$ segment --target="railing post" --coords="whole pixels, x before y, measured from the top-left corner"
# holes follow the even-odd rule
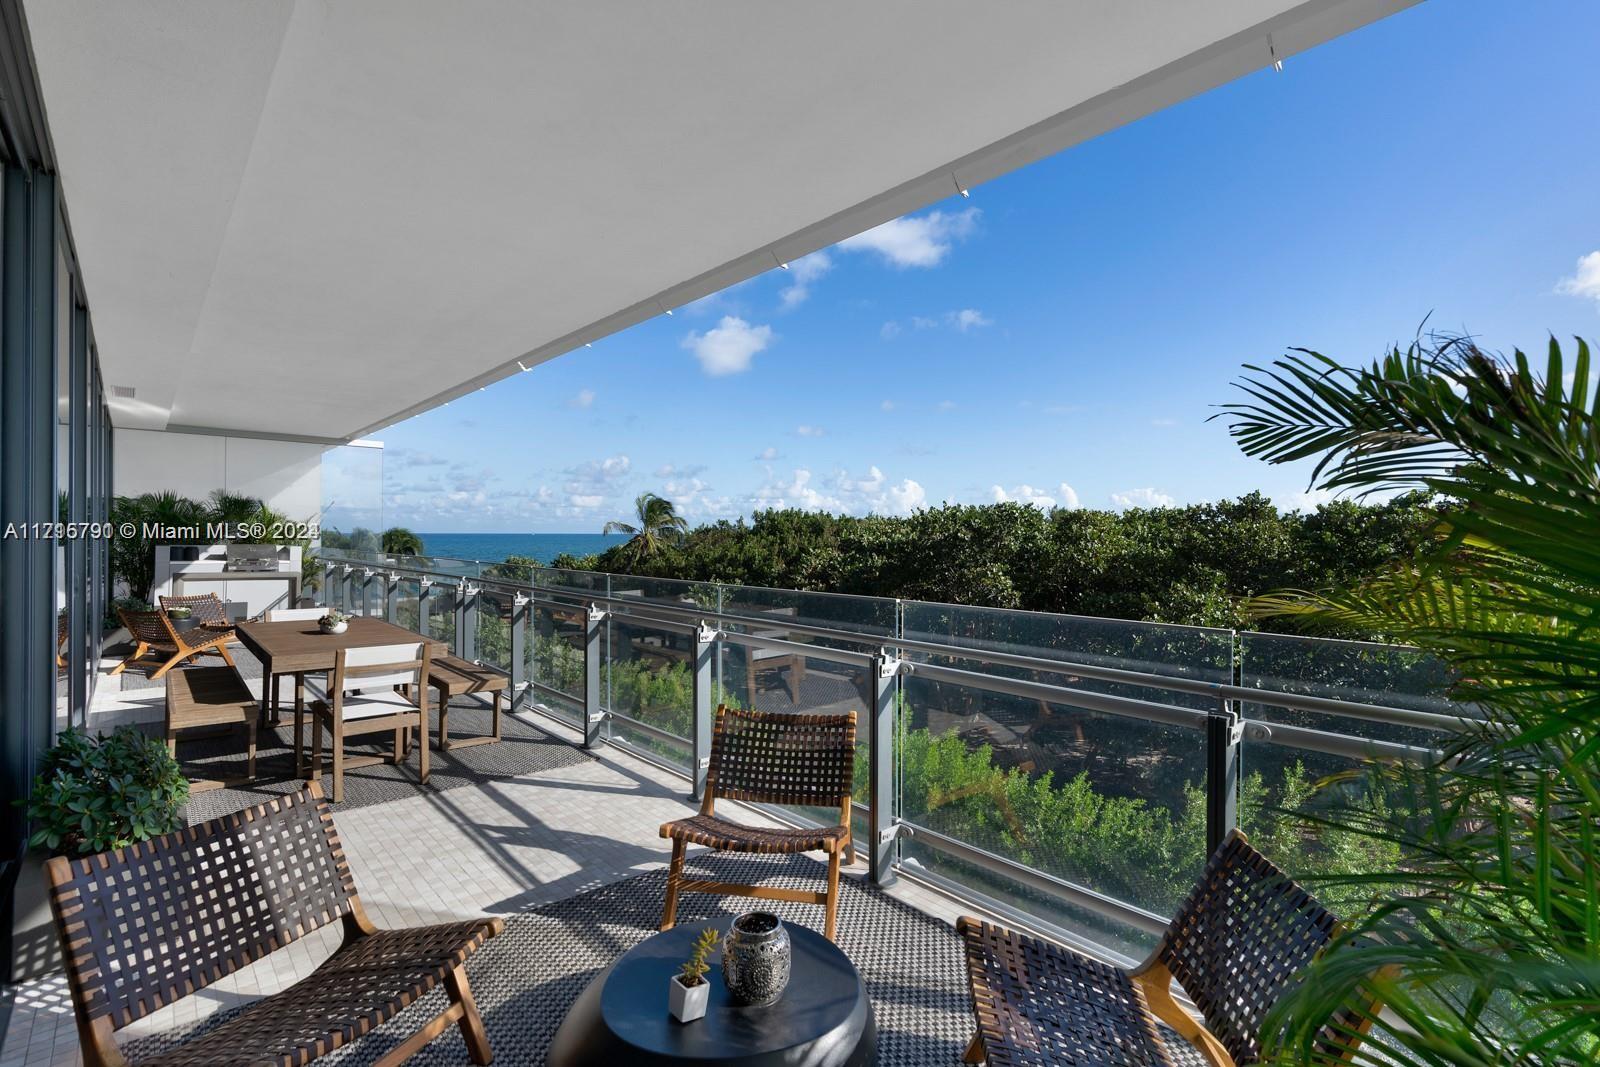
[[[373,589],[374,579],[381,578],[381,573],[371,568],[365,568],[362,583],[362,599],[361,612],[363,616],[371,617],[375,615]]]
[[[456,656],[469,662],[476,662],[476,635],[478,615],[478,604],[480,587],[474,586],[463,579],[460,588],[457,603],[456,644]]]
[[[693,719],[692,732],[693,754],[691,798],[697,802],[703,798],[710,762],[711,741],[713,728],[712,692],[713,686],[713,666],[717,648],[718,630],[702,621],[694,633],[693,674]]]
[[[873,657],[870,669],[874,700],[868,734],[870,837],[868,844],[869,876],[874,883],[885,887],[895,882],[896,834],[895,744],[898,683],[901,662],[884,649]]]
[[[1237,802],[1239,775],[1241,730],[1239,717],[1226,699],[1221,699],[1217,710],[1211,713],[1207,721],[1206,743],[1207,761],[1207,802],[1206,817],[1207,855],[1214,853],[1237,824]]]
[[[346,563],[343,567],[343,575],[341,583],[342,610],[353,615],[355,608],[355,588],[356,584],[355,567]]]
[[[525,697],[532,691],[527,676],[527,624],[532,602],[532,598],[519,592],[513,595],[513,603],[510,633],[509,696],[510,710],[514,712],[520,707]]]
[[[600,733],[604,718],[600,691],[603,627],[607,612],[597,605],[591,603],[585,612],[585,635],[584,658],[585,681],[584,686],[584,735],[583,748],[595,748],[600,741]]]
[[[432,591],[434,583],[425,577],[419,580],[419,587],[418,606],[419,610],[417,632],[425,639],[431,637],[431,607],[430,602],[433,595]]]
[[[384,614],[385,620],[391,624],[398,624],[399,592],[399,576],[391,571],[383,575],[385,609]]]
[[[333,607],[333,576],[336,564],[324,560],[323,567],[323,578],[318,593],[319,606],[328,607]]]

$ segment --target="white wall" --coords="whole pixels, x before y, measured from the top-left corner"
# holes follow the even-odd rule
[[[118,495],[136,495],[147,492],[171,491],[200,500],[219,488],[260,498],[274,510],[295,521],[316,520],[321,508],[321,459],[324,448],[318,444],[119,428],[114,431],[113,492]]]

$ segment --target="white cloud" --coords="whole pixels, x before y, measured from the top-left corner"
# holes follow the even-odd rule
[[[756,459],[760,461],[769,462],[779,458],[779,451],[774,447],[769,446],[756,455]]]
[[[937,327],[940,323],[940,319],[918,316],[913,316],[911,320],[913,327],[919,330],[929,329]]]
[[[767,348],[775,337],[768,325],[753,326],[744,319],[732,315],[722,317],[718,326],[702,334],[693,330],[683,339],[682,346],[692,351],[706,374],[713,376],[722,376],[742,372],[748,369],[755,354]]]
[[[1556,287],[1557,293],[1591,299],[1600,304],[1600,249],[1579,258],[1573,276],[1561,280]]]
[[[820,251],[806,256],[788,265],[789,284],[780,291],[780,307],[787,312],[802,303],[809,297],[811,286],[833,267],[832,260],[826,252]]]
[[[587,494],[570,494],[567,499],[570,506],[583,509],[592,509],[600,507],[605,501],[605,497],[601,495]]]
[[[1329,502],[1335,498],[1331,490],[1324,489],[1312,489],[1296,494],[1291,501],[1292,509],[1310,512],[1314,511],[1321,505]]]
[[[592,406],[596,397],[594,390],[585,388],[566,401],[566,406],[575,409],[586,409]]]
[[[1034,506],[1042,510],[1049,510],[1058,506],[1071,509],[1079,507],[1078,493],[1068,484],[1064,482],[1059,484],[1054,492],[1044,488],[1036,488],[1027,484],[1022,484],[1008,491],[999,485],[992,486],[990,492],[992,498],[995,503],[1017,502]]]
[[[1145,487],[1110,494],[1111,502],[1117,509],[1170,507],[1175,505],[1175,499],[1150,487]]]
[[[974,329],[992,325],[992,320],[976,309],[968,308],[946,313],[946,321],[959,331],[964,333]]]
[[[812,438],[819,438],[825,435],[825,431],[822,427],[806,424],[798,425],[795,432],[798,436]]]
[[[902,331],[902,328],[898,322],[890,320],[884,323],[880,328],[880,338],[887,340],[899,335]]]
[[[943,411],[947,411],[954,410],[958,405],[953,401],[948,399],[939,402],[937,406],[938,410]]]
[[[950,251],[954,241],[964,239],[974,231],[980,213],[977,208],[968,208],[952,214],[936,210],[921,216],[907,216],[892,220],[839,243],[837,248],[847,251],[865,251],[875,253],[894,267],[932,267],[938,265]]]
[[[886,399],[881,402],[880,406],[881,410],[886,412],[894,410],[896,406],[895,400]]]
[[[1172,427],[1178,425],[1178,420],[1170,418],[1156,418],[1151,420],[1151,425],[1157,427]]]
[[[879,467],[872,465],[864,477],[853,477],[843,470],[837,470],[825,481],[817,482],[809,469],[796,468],[790,479],[763,486],[752,495],[749,502],[753,510],[790,507],[808,510],[859,515],[870,514],[904,514],[926,505],[926,490],[910,477],[893,484]]]

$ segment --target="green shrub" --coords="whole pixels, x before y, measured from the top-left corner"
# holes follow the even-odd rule
[[[75,728],[62,732],[55,746],[45,754],[26,809],[35,829],[29,843],[62,853],[93,854],[180,829],[180,809],[189,797],[188,783],[164,744],[126,725],[109,736],[101,734],[92,738]]]

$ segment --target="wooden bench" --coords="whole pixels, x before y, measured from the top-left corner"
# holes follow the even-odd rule
[[[216,666],[175,670],[166,675],[166,709],[163,733],[168,749],[175,757],[177,734],[194,729],[238,726],[243,728],[246,742],[247,766],[245,776],[219,780],[203,779],[190,781],[190,792],[195,793],[255,780],[256,774],[257,728],[258,703],[232,666]]]
[[[502,739],[501,726],[502,696],[509,688],[509,676],[495,668],[470,662],[453,656],[442,656],[432,660],[427,681],[437,694],[439,711],[439,729],[438,748],[443,751],[497,742]],[[475,693],[491,693],[493,697],[493,735],[451,740],[448,736],[448,717],[451,697]]]
[[[367,918],[320,785],[137,844],[84,858],[54,857],[47,862],[52,911],[62,949],[86,1067],[127,1067],[114,1033],[333,922],[344,928],[341,946],[312,973],[286,989],[246,1005],[238,1015],[141,1063],[169,1067],[227,1064],[305,1065],[355,1041],[442,985],[447,996],[444,1009],[376,1060],[378,1067],[399,1065],[452,1025],[458,1025],[473,1063],[490,1064],[492,1051],[463,969],[466,959],[505,927],[500,918],[479,918],[406,929],[379,929]]]

